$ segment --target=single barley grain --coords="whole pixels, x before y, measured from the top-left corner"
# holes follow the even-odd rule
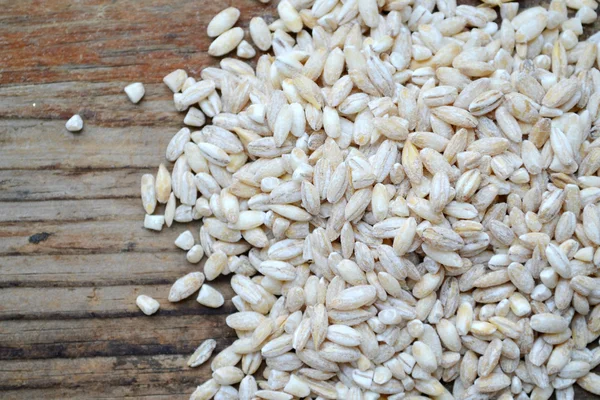
[[[151,315],[157,312],[160,306],[159,302],[152,298],[146,295],[139,295],[136,300],[137,305],[143,313],[147,315]]]
[[[68,131],[73,132],[78,132],[82,130],[83,128],[83,121],[81,117],[77,114],[75,114],[67,121],[65,126]]]
[[[129,85],[124,88],[124,90],[129,99],[132,103],[136,104],[141,100],[145,93],[145,89],[143,84],[139,82],[137,82]]]

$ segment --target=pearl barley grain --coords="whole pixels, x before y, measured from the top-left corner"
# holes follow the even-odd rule
[[[188,230],[179,235],[175,241],[174,244],[181,249],[187,251],[191,249],[194,245],[194,238],[192,232]]]
[[[149,316],[157,312],[160,306],[159,302],[151,297],[146,295],[139,295],[136,300],[137,305],[143,313]]]
[[[216,347],[217,343],[214,339],[207,339],[200,345],[190,357],[187,363],[187,365],[193,368],[201,365],[209,359],[213,352]]]
[[[244,32],[242,28],[237,27],[229,30],[225,32],[220,35],[211,43],[209,47],[208,52],[211,56],[219,57],[224,55],[234,50],[242,40],[244,36]]]
[[[190,107],[183,121],[185,125],[196,127],[203,127],[206,122],[206,117],[203,112],[199,109],[195,107]]]
[[[170,73],[163,78],[163,82],[175,93],[181,91],[184,84],[188,76],[185,70],[179,69]]]
[[[197,302],[205,306],[212,308],[216,308],[221,307],[224,303],[224,299],[221,293],[209,285],[205,284],[201,288],[197,298]]]
[[[237,49],[236,55],[241,58],[248,59],[253,58],[256,54],[256,52],[250,43],[244,40],[242,40],[238,46]]]
[[[186,257],[187,261],[194,264],[198,263],[203,258],[204,254],[204,253],[203,249],[201,245],[197,244],[198,245],[195,245],[187,252]]]
[[[259,17],[255,17],[250,20],[249,29],[252,40],[259,49],[263,51],[267,51],[271,47],[272,41],[272,35],[269,29],[267,24],[263,18]]]
[[[74,114],[66,123],[66,129],[71,132],[78,132],[82,130],[83,126],[83,121],[81,117],[77,114]]]
[[[205,275],[201,272],[192,272],[178,279],[172,286],[169,293],[168,298],[169,302],[177,302],[182,300],[190,296],[195,292],[201,287],[205,280]]]
[[[124,90],[127,95],[129,99],[132,103],[136,104],[141,100],[145,93],[145,89],[143,84],[139,82],[137,82],[129,85],[124,88]]]
[[[240,11],[234,7],[230,7],[223,10],[213,17],[213,18],[209,23],[207,27],[207,33],[209,37],[216,37],[220,35],[233,27],[237,21],[240,15]]]
[[[165,222],[165,220],[164,216],[160,215],[152,215],[146,214],[144,221],[144,228],[157,231],[161,231]]]

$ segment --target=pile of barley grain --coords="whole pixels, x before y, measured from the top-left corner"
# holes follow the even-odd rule
[[[199,290],[198,301],[209,308],[223,305],[223,296],[205,282],[230,273],[236,311],[226,319],[240,338],[212,360],[213,377],[197,388],[190,399],[379,399],[489,399],[574,399],[573,384],[600,395],[600,376],[590,371],[600,364],[600,348],[588,348],[600,335],[600,137],[600,72],[598,66],[600,34],[580,42],[584,24],[596,21],[596,0],[552,0],[548,9],[538,6],[518,13],[519,3],[489,0],[479,7],[456,5],[454,0],[282,0],[278,5],[279,18],[269,25],[261,18],[253,18],[249,26],[251,41],[262,51],[273,51],[259,58],[255,67],[234,58],[222,58],[219,67],[204,68],[198,81],[179,69],[164,78],[173,91],[176,110],[188,112],[183,123],[200,130],[181,129],[170,142],[165,156],[175,166],[141,178],[146,228],[161,230],[164,224],[202,220],[198,245],[192,232],[184,232],[175,243],[193,264],[207,256],[203,271],[191,273],[174,283],[168,300],[179,301]],[[222,56],[236,49],[239,57],[252,57],[256,52],[236,23],[241,13],[230,7],[215,17],[208,27],[211,55]],[[217,342],[208,339],[188,360],[191,368],[208,361]],[[159,303],[143,295],[137,303],[148,315],[157,311]],[[157,202],[166,204],[164,215],[153,215]]]

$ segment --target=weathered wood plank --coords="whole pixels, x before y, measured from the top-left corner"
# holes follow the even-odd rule
[[[217,351],[227,346],[235,337],[235,332],[225,325],[223,317],[219,315],[196,315],[164,316],[159,313],[150,317],[144,315],[127,318],[100,319],[50,320],[39,321],[35,320],[4,321],[0,330],[0,360],[11,360],[123,356],[129,355],[144,356],[166,354],[191,354],[202,341],[211,338],[217,339],[218,346]]]
[[[182,120],[180,115],[173,106],[173,94],[163,83],[150,83],[144,80],[146,91],[144,98],[140,103],[134,104],[129,101],[123,89],[129,82],[123,80],[107,82],[81,82],[71,81],[30,85],[8,85],[0,88],[0,97],[12,100],[6,103],[0,112],[0,117],[9,120],[16,118],[38,119],[43,121],[66,120],[74,113],[80,113],[85,123],[84,128],[91,126],[114,127],[152,126],[166,128],[180,125]]]
[[[56,222],[52,221],[44,222],[4,223],[0,230],[0,255],[63,254],[113,253],[120,252],[154,252],[171,251],[175,249],[173,242],[181,232],[189,229],[196,235],[199,228],[199,222],[185,224],[175,224],[170,228],[157,233],[143,228],[143,215],[115,220],[96,221]]]
[[[175,248],[171,251],[148,253],[133,252],[112,254],[54,255],[30,255],[26,257],[14,256],[8,256],[0,257],[0,288],[13,287],[78,287],[169,284],[178,278],[190,272],[197,270],[202,270],[202,263],[194,265],[187,262],[185,258],[185,252]]]
[[[107,128],[89,124],[80,134],[72,134],[64,128],[66,117],[62,120],[47,121],[31,120],[0,120],[0,169],[39,169],[99,168],[104,169],[129,167],[138,168],[154,168],[165,159],[164,152],[171,138],[178,131],[177,127],[148,126],[144,127],[133,124],[123,128]],[[40,143],[41,136],[45,140]]]
[[[113,400],[126,398],[131,399],[156,400],[188,400],[197,383],[190,385],[172,380],[161,385],[143,386],[135,386],[130,385],[114,387],[101,387],[95,390],[86,386],[81,388],[69,389],[55,388],[33,389],[3,390],[2,392],[3,400],[15,400],[30,399],[61,400],[67,399],[74,400]]]
[[[187,398],[197,385],[202,383],[209,375],[210,368],[194,369],[186,367],[187,355],[132,356],[62,359],[11,361],[3,361],[0,365],[0,391],[3,399],[10,398],[16,399],[31,398],[71,398],[87,399],[94,398],[121,398],[131,396],[145,398],[146,395],[170,395],[174,396],[187,394]],[[17,389],[24,389],[28,392],[38,392],[38,397],[26,397]],[[45,396],[48,391],[52,397]]]
[[[93,200],[53,200],[33,202],[16,201],[8,202],[0,202],[0,223],[9,222],[40,222],[51,221],[58,222],[93,221],[115,219],[124,219],[129,221],[137,219],[142,220],[145,214],[139,199],[95,199]]]
[[[206,52],[211,41],[204,32],[204,28],[216,13],[231,4],[244,11],[239,26],[246,26],[252,17],[258,15],[274,15],[274,4],[267,6],[254,0],[199,1],[195,0],[156,0],[141,3],[135,0],[112,2],[95,0],[78,3],[67,0],[56,0],[44,3],[44,7],[35,7],[36,1],[7,2],[0,17],[0,25],[6,30],[0,42],[3,47],[3,58],[11,61],[0,77],[0,84],[61,82],[74,80],[95,82],[108,81],[133,81],[158,82],[172,69],[187,68],[196,75],[207,64],[216,62]]]
[[[72,169],[68,170],[54,169],[30,170],[0,170],[0,201],[34,201],[57,200],[74,200],[120,198],[139,198],[141,176],[146,173],[156,174],[157,167],[148,168],[98,169]]]
[[[194,294],[182,302],[172,303],[167,300],[171,284],[151,285],[137,285],[90,287],[48,288],[5,288],[0,291],[0,320],[21,319],[30,319],[91,318],[110,318],[133,317],[141,314],[134,301],[141,294],[147,294],[161,303],[160,315],[206,315],[226,314],[234,312],[235,308],[230,300],[234,293],[228,284],[229,279],[225,277],[213,283],[214,287],[222,293],[226,299],[225,305],[218,309],[211,309],[198,304]]]

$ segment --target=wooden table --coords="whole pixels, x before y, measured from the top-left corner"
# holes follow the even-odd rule
[[[0,0],[0,191],[0,399],[140,398],[184,399],[211,374],[209,368],[190,369],[185,364],[190,354],[206,338],[217,338],[220,349],[232,341],[234,333],[224,324],[224,316],[234,309],[230,301],[217,311],[200,306],[194,299],[171,305],[166,299],[171,284],[182,275],[200,268],[186,262],[184,252],[174,247],[173,240],[188,227],[179,224],[159,234],[143,229],[143,211],[139,197],[140,178],[143,173],[155,173],[172,135],[182,126],[183,115],[174,111],[171,91],[161,82],[164,75],[177,68],[185,68],[194,77],[205,67],[219,62],[206,54],[209,43],[205,26],[219,10],[233,4],[243,11],[240,25],[245,27],[253,16],[269,14],[273,9],[254,0],[216,1],[182,0],[151,0],[86,1],[58,0],[24,1]],[[145,317],[134,304],[137,295],[144,293],[159,299],[162,308],[156,316]],[[147,93],[139,105],[132,105],[123,91],[124,85],[138,81],[145,83]],[[84,118],[85,128],[79,135],[65,131],[64,122],[76,112]],[[226,278],[216,284],[228,299],[233,295]]]
[[[173,246],[174,238],[189,226],[177,225],[158,234],[144,229],[139,187],[142,173],[155,173],[171,137],[182,125],[183,116],[173,110],[171,93],[161,81],[163,76],[177,68],[185,68],[193,76],[218,61],[205,54],[209,44],[205,31],[206,23],[221,9],[232,4],[242,10],[241,26],[246,27],[252,16],[272,14],[274,8],[252,0],[203,1],[199,0],[86,0],[0,0],[0,225],[0,398],[5,399],[102,399],[125,398],[184,399],[209,376],[209,368],[187,369],[186,359],[200,342],[207,338],[217,338],[219,351],[233,340],[233,333],[224,323],[224,316],[234,310],[229,299],[220,310],[211,310],[198,305],[193,298],[176,305],[166,302],[167,292],[174,279],[199,268],[185,261],[185,254]],[[144,317],[134,304],[136,296],[143,293],[158,298],[162,307],[157,316]],[[137,80],[146,84],[146,95],[139,105],[130,104],[122,87]],[[81,114],[86,125],[80,134],[68,133],[63,124],[75,112]],[[233,295],[226,278],[216,284],[228,299]]]

